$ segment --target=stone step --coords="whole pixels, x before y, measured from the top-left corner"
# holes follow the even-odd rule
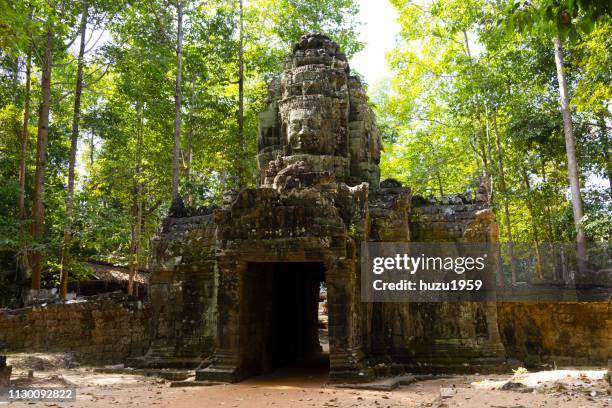
[[[204,369],[196,370],[196,381],[206,382],[210,382],[233,383],[240,379],[236,377],[235,366],[224,366],[216,365],[214,368],[208,367]]]
[[[159,346],[152,346],[149,351],[147,355],[148,357],[155,358],[172,357],[174,354],[175,350],[173,346],[161,346],[157,345]]]
[[[125,368],[103,367],[101,368],[93,368],[95,373],[115,374],[132,375],[153,376],[162,378],[171,381],[183,381],[194,375],[193,371],[186,370],[166,369],[140,368],[133,368],[129,367]]]
[[[411,375],[404,375],[400,376],[392,377],[381,379],[376,381],[364,383],[346,384],[337,384],[333,386],[340,388],[346,388],[366,390],[385,391],[391,391],[395,389],[401,385],[408,385],[418,380],[417,376]]]
[[[145,356],[147,357],[142,357],[129,359],[126,363],[127,366],[142,369],[161,369],[165,368],[172,369],[187,369],[192,370],[197,368],[202,365],[203,360],[199,358],[190,358],[168,357],[164,356],[158,357]]]
[[[196,380],[192,381],[186,380],[188,381],[174,381],[170,383],[170,387],[202,387],[209,386],[222,385],[226,384],[225,382],[205,381],[200,381]]]
[[[173,356],[174,352],[174,350],[153,350],[148,356],[152,358],[168,358]]]

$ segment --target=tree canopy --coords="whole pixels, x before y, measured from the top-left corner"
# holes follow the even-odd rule
[[[179,193],[189,205],[221,205],[223,190],[254,185],[257,113],[264,109],[268,82],[282,70],[282,61],[293,43],[305,32],[324,32],[338,42],[349,58],[365,46],[358,40],[361,26],[356,0],[293,1],[289,0],[76,0],[0,0],[0,288],[9,288],[3,282],[24,283],[31,272],[33,258],[40,257],[40,267],[56,275],[65,263],[74,277],[86,275],[84,260],[100,260],[122,264],[146,264],[150,241],[166,215],[172,198],[173,160],[178,159]],[[612,166],[610,155],[612,80],[612,25],[609,1],[539,1],[435,0],[422,2],[392,0],[401,28],[394,50],[387,55],[393,76],[369,87],[386,149],[381,164],[383,176],[399,179],[417,194],[440,196],[475,189],[484,182],[491,186],[491,203],[503,228],[503,239],[521,242],[574,241],[578,224],[591,240],[610,240],[612,222]],[[585,216],[575,224],[568,192],[568,161],[553,42],[556,35],[562,48],[576,158]],[[74,199],[69,198],[71,178],[74,183]]]

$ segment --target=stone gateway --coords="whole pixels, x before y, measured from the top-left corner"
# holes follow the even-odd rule
[[[354,381],[401,372],[460,372],[505,368],[505,351],[500,339],[495,305],[486,303],[392,304],[360,302],[360,243],[365,241],[392,242],[495,242],[499,234],[494,215],[480,195],[477,200],[470,193],[450,198],[444,204],[412,195],[409,189],[394,180],[379,181],[381,143],[374,116],[359,78],[351,75],[347,60],[336,43],[320,33],[302,36],[286,61],[282,75],[269,85],[266,110],[259,117],[257,187],[228,193],[223,208],[191,210],[176,201],[155,244],[150,293],[152,313],[152,348],[140,363],[155,366],[199,367],[196,379],[234,382],[278,367],[319,349],[317,311],[320,282],[326,283],[329,320],[329,374],[331,380]]]

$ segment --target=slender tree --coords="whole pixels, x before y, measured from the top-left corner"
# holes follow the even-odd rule
[[[36,169],[35,173],[32,215],[32,234],[34,239],[40,244],[43,238],[44,230],[44,214],[45,200],[44,193],[47,162],[47,154],[49,123],[49,118],[51,91],[51,80],[53,61],[53,55],[54,33],[51,25],[47,28],[46,37],[45,52],[42,67],[41,92],[41,101],[39,111],[37,142],[37,150]],[[33,290],[40,290],[41,282],[42,258],[42,252],[39,247],[32,255],[32,279],[31,286]]]
[[[30,46],[26,60],[25,85],[24,106],[23,123],[21,137],[19,172],[19,184],[18,207],[20,223],[20,240],[21,254],[19,258],[21,263],[20,268],[21,274],[27,275],[30,269],[27,250],[26,225],[26,221],[28,217],[25,202],[26,179],[28,148],[29,130],[31,87],[32,55],[32,47]]]
[[[535,268],[539,279],[543,279],[542,269],[542,265],[540,249],[540,242],[538,230],[536,223],[536,218],[535,213],[531,199],[529,196],[531,192],[531,185],[527,171],[526,166],[521,166],[523,182],[524,182],[526,191],[526,197],[525,204],[528,210],[530,216],[531,224],[531,231],[533,239],[534,250],[536,258],[536,263]]]
[[[497,151],[500,191],[504,209],[504,221],[505,223],[508,248],[511,266],[511,280],[512,284],[516,284],[517,280],[517,270],[516,259],[514,255],[514,245],[512,233],[510,212],[509,209],[509,199],[508,195],[504,165],[504,160],[503,151],[500,134],[497,121],[497,113],[494,108],[492,114],[493,124],[493,128],[495,135]]]
[[[524,30],[538,32],[552,37],[558,85],[560,108],[562,115],[567,161],[568,177],[569,181],[578,255],[578,266],[579,272],[584,271],[586,266],[586,235],[582,221],[584,216],[583,199],[581,192],[579,169],[576,156],[576,144],[573,127],[570,100],[570,94],[565,69],[563,46],[563,41],[568,39],[574,42],[583,35],[591,31],[598,23],[605,22],[610,16],[610,6],[605,2],[596,2],[581,0],[564,1],[543,0],[538,2],[529,3],[509,2],[507,8],[511,15],[510,24],[516,24]]]
[[[173,167],[172,178],[172,194],[173,200],[179,197],[179,168],[180,150],[181,122],[181,85],[182,81],[183,33],[183,0],[177,0],[176,6],[177,10],[177,36],[176,45],[177,65],[176,70],[175,93],[174,131]]]
[[[192,152],[193,148],[193,138],[194,120],[193,116],[195,108],[195,77],[192,73],[191,84],[191,94],[190,98],[189,119],[189,125],[187,137],[187,147],[185,173],[185,177],[188,184],[191,180]],[[191,197],[188,197],[188,201],[191,201]]]
[[[142,106],[140,100],[137,103],[137,135],[136,158],[136,163],[135,174],[133,179],[134,201],[134,219],[132,229],[132,241],[130,247],[129,278],[128,276],[128,295],[136,295],[134,282],[136,273],[139,269],[139,261],[142,219],[143,195],[142,168]]]
[[[72,123],[71,140],[68,174],[68,189],[66,197],[66,217],[61,248],[60,271],[61,278],[60,287],[60,298],[65,299],[67,294],[68,282],[68,272],[66,268],[66,264],[69,256],[69,248],[72,232],[72,215],[74,199],[75,170],[81,112],[81,97],[83,89],[83,81],[84,59],[86,40],[88,13],[88,1],[83,1],[83,9],[81,17],[80,34],[80,42],[79,51],[77,59],[77,75],[75,89],[75,96]]]
[[[564,60],[561,36],[558,34],[553,37],[555,60],[560,98],[560,106],[562,115],[567,159],[568,176],[570,185],[572,207],[576,232],[576,238],[579,261],[579,268],[582,272],[586,266],[582,263],[586,260],[587,253],[586,248],[586,238],[582,221],[584,214],[580,183],[578,165],[576,157],[576,149],[570,104],[570,99],[566,76],[564,70]]]
[[[242,187],[244,184],[245,171],[244,166],[244,158],[246,146],[244,131],[244,15],[243,0],[239,0],[239,38],[238,61],[238,100],[238,115],[237,119],[238,125],[238,140],[239,144],[238,167],[238,187]]]
[[[24,106],[23,123],[21,137],[21,146],[19,172],[19,185],[18,208],[21,221],[27,217],[27,213],[25,205],[26,170],[27,159],[28,133],[30,114],[30,103],[31,81],[32,59],[32,50],[31,46],[26,59],[25,86]]]

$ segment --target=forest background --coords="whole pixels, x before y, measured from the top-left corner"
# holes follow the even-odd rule
[[[220,206],[224,190],[254,185],[257,113],[265,108],[266,84],[282,70],[282,62],[294,42],[305,32],[324,32],[340,44],[349,59],[365,46],[360,39],[359,3],[353,0],[296,1],[292,0],[0,0],[0,306],[15,300],[21,287],[37,288],[86,277],[91,273],[82,262],[93,260],[128,266],[131,271],[147,265],[151,242],[174,199],[180,196],[190,206]],[[400,25],[393,50],[386,55],[390,77],[367,86],[385,148],[381,163],[383,176],[400,180],[416,194],[439,197],[477,189],[483,180],[491,186],[491,203],[500,223],[502,241],[523,243],[609,241],[612,234],[612,170],[610,132],[612,125],[612,6],[607,1],[547,0],[519,3],[506,0],[392,0]]]

